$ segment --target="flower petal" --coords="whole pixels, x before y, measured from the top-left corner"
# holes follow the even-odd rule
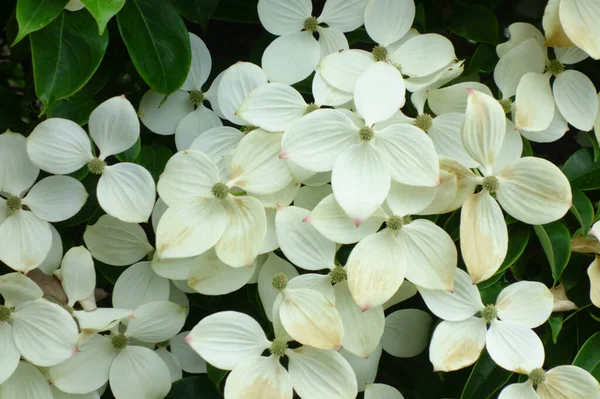
[[[537,392],[540,399],[549,399],[558,395],[567,398],[591,398],[598,397],[600,389],[598,382],[589,372],[577,366],[566,365],[562,365],[553,368],[547,372],[545,381],[537,387]]]
[[[466,272],[461,269],[457,269],[454,277],[453,292],[417,287],[418,290],[430,311],[440,318],[449,321],[461,321],[473,316],[484,308],[477,286],[472,283],[472,279]]]
[[[364,12],[364,24],[368,34],[378,44],[385,47],[401,39],[409,30],[415,17],[416,10],[414,2],[410,0],[372,0],[368,2]]]
[[[223,126],[221,121],[217,114],[200,104],[195,111],[189,113],[180,121],[176,128],[175,137],[176,148],[181,151],[189,149],[196,138],[206,131],[213,128]]]
[[[496,52],[499,58],[504,57],[509,51],[529,38],[535,38],[541,48],[544,46],[545,42],[544,34],[536,27],[532,24],[520,22],[509,24],[508,31],[510,36],[508,40],[496,46]],[[550,0],[549,3],[555,2],[554,0]]]
[[[389,56],[391,61],[400,65],[402,74],[412,77],[421,77],[429,75],[438,71],[443,68],[456,59],[454,48],[451,41],[439,34],[428,33],[415,36],[411,38],[404,43],[394,52]]]
[[[357,79],[354,90],[354,100],[357,112],[363,117],[367,126],[371,126],[375,123],[383,121],[389,118],[405,104],[405,87],[402,75],[396,67],[386,62],[377,62],[372,65]]]
[[[548,288],[543,284],[538,282],[524,281],[520,281],[510,285],[501,291],[496,301],[496,308],[498,312],[498,317],[504,321],[510,321],[524,326],[530,328],[535,328],[543,324],[552,313],[554,301],[554,297]]]
[[[421,310],[415,309],[402,309],[389,314],[385,319],[385,329],[381,341],[383,349],[392,356],[406,358],[417,356],[426,348],[429,342],[430,331],[433,324],[433,319],[429,314]]]
[[[559,110],[555,107],[554,116],[552,121],[550,125],[547,129],[537,132],[533,132],[523,129],[520,130],[521,135],[527,139],[531,141],[543,143],[549,142],[553,142],[563,137],[569,129],[568,123],[561,114]]]
[[[345,36],[341,30],[336,27],[331,26],[325,27],[318,26],[317,28],[318,36],[319,34],[318,42],[320,46],[321,54],[321,59],[323,59],[328,55],[332,53],[347,50],[349,50],[349,45],[347,40]]]
[[[180,331],[184,324],[187,314],[187,309],[175,303],[167,301],[155,301],[142,304],[133,312],[133,317],[129,321],[126,333],[127,336],[143,342],[155,343],[165,341],[174,337]]]
[[[167,96],[163,94],[148,90],[143,96],[140,102],[138,114],[143,124],[151,131],[160,135],[171,135],[175,134],[177,126],[183,118],[194,110],[194,106],[189,97],[189,93],[182,91],[177,91]]]
[[[34,366],[24,361],[20,361],[12,376],[0,386],[0,394],[2,398],[11,399],[53,399],[52,392],[48,383],[43,374]]]
[[[257,5],[258,15],[262,24],[267,31],[274,35],[288,35],[302,30],[304,21],[311,16],[312,10],[312,3],[308,0],[290,0],[284,4],[276,0],[260,0]]]
[[[292,399],[293,395],[292,383],[289,374],[279,362],[279,357],[272,355],[268,357],[255,357],[247,359],[236,366],[229,375],[226,381],[224,393],[228,398],[235,399],[258,399],[271,398]]]
[[[301,81],[308,77],[315,69],[319,63],[321,55],[321,48],[318,42],[313,36],[311,32],[303,31],[279,37],[269,44],[265,50],[262,57],[261,62],[262,67],[269,81],[289,84],[293,84]]]
[[[549,223],[563,217],[571,206],[572,196],[569,183],[566,177],[554,164],[541,158],[525,157],[505,167],[498,176],[499,182],[498,189],[496,193],[498,201],[505,211],[517,219],[526,223],[536,225]]]
[[[356,397],[357,393],[357,383],[356,378],[352,369],[348,363],[340,354],[333,350],[326,351],[313,348],[306,346],[296,349],[287,351],[289,362],[288,370],[295,390],[298,395],[303,398],[317,398],[321,397],[335,399],[351,399]]]
[[[477,82],[463,82],[442,88],[429,91],[427,98],[427,101],[430,108],[435,114],[439,116],[446,113],[464,113],[467,107],[468,93],[468,89],[472,89],[492,96],[491,90],[484,84]]]
[[[515,106],[515,123],[517,128],[532,131],[541,131],[548,128],[554,117],[555,105],[549,82],[550,74],[528,73],[521,78],[517,91]]]
[[[410,282],[405,280],[393,296],[392,298],[385,302],[383,306],[384,310],[386,310],[393,306],[406,300],[416,295],[417,293],[417,288]]]
[[[174,382],[181,379],[183,375],[181,367],[179,364],[177,359],[164,347],[160,347],[155,350],[155,353],[159,355],[161,359],[169,369],[171,381]]]
[[[250,92],[260,85],[267,83],[267,78],[264,71],[256,65],[248,62],[238,62],[227,69],[223,75],[218,87],[217,99],[220,110],[225,118],[231,122],[238,125],[246,125],[244,120],[234,114]]]
[[[184,90],[189,92],[194,91],[201,91],[203,85],[207,80],[210,74],[212,67],[212,59],[209,51],[205,43],[196,35],[192,33],[189,33],[192,58],[190,68],[186,80],[179,90]]]
[[[102,215],[94,225],[88,225],[83,236],[84,241],[92,256],[102,262],[110,265],[119,266],[123,266],[133,264],[143,258],[153,248],[148,241],[145,233],[142,227],[134,223],[127,223],[120,220],[109,215]]]
[[[167,366],[157,353],[147,348],[139,346],[127,346],[118,353],[111,366],[109,377],[111,390],[116,397],[135,399],[143,399],[153,397],[165,397],[171,389],[171,381],[170,372]]]
[[[382,354],[382,350],[381,345],[378,345],[373,353],[367,358],[362,358],[354,355],[346,350],[342,347],[339,352],[346,360],[350,365],[354,372],[356,377],[359,392],[364,391],[367,384],[372,384],[375,380],[378,369],[378,365]]]
[[[169,293],[170,289],[168,280],[156,274],[150,266],[149,262],[140,262],[129,267],[120,275],[115,284],[112,295],[112,303],[115,308],[123,308],[134,309],[146,303],[157,301],[167,301],[169,297]]]
[[[320,186],[302,186],[299,190],[293,201],[294,205],[305,209],[313,211],[320,202],[325,198],[332,194],[332,190],[331,185],[327,184]]]
[[[212,314],[202,319],[191,331],[186,340],[191,347],[210,364],[224,370],[231,370],[244,360],[260,356],[265,349],[271,344],[267,339],[260,325],[251,317],[243,313],[231,311],[225,311]]]
[[[5,307],[11,307],[21,303],[32,301],[41,298],[44,294],[40,287],[31,279],[21,273],[13,272],[0,276],[0,294],[3,298]]]
[[[138,139],[140,134],[140,126],[137,114],[131,103],[123,96],[119,96],[108,99],[95,108],[90,115],[88,124],[90,135],[93,141],[100,150],[99,158],[104,159],[109,156],[124,152],[134,145]]]
[[[476,168],[478,164],[466,151],[461,138],[461,129],[465,119],[464,113],[446,113],[438,116],[433,120],[431,128],[426,132],[433,142],[435,149],[439,155],[450,158],[460,163],[467,168]]]
[[[197,292],[206,295],[222,295],[230,293],[239,289],[249,282],[255,270],[254,264],[250,263],[242,267],[232,267],[222,262],[213,250],[209,250],[198,256],[189,274],[188,285]]]
[[[41,180],[33,186],[26,196],[22,201],[23,204],[29,207],[34,214],[41,219],[51,222],[58,222],[68,219],[76,214],[83,206],[87,199],[88,195],[83,184],[71,177],[65,176],[50,176]]]
[[[525,382],[521,383],[514,383],[506,386],[500,393],[497,399],[516,399],[514,398],[523,399],[538,399],[540,398],[536,392],[533,388],[533,383],[530,379]]]
[[[462,256],[468,271],[472,278],[474,283],[482,282],[493,276],[503,262],[508,250],[508,232],[502,211],[496,200],[492,197],[486,189],[478,194],[474,194],[467,198],[462,207],[460,229],[460,243]]]
[[[241,105],[235,114],[251,124],[272,132],[280,132],[288,129],[294,122],[305,114],[307,105],[300,93],[295,89],[288,85],[280,83],[268,83],[254,89],[248,96]]]
[[[290,263],[276,255],[275,253],[269,253],[267,260],[260,269],[258,277],[258,293],[267,318],[272,322],[273,305],[279,292],[272,284],[274,276],[279,273],[284,273],[290,280],[299,275],[297,271]]]
[[[500,59],[494,71],[494,80],[501,91],[503,99],[507,99],[513,96],[518,92],[517,88],[522,77],[528,73],[542,74],[544,70],[546,57],[542,46],[537,42],[536,38],[531,37],[516,46]]]
[[[568,70],[556,76],[553,85],[553,92],[557,107],[565,119],[572,125],[578,129],[584,131],[589,131],[593,129],[596,116],[598,112],[598,96],[593,83],[587,76],[580,72],[575,70]]]
[[[447,321],[442,321],[436,328],[432,337],[429,349],[429,357],[435,371],[452,371],[467,367],[475,363],[486,343],[486,324],[484,320],[476,317],[472,317],[465,320],[455,322]]]
[[[338,90],[348,93],[353,93],[354,91],[357,79],[371,66],[375,63],[371,53],[361,50],[354,49],[330,54],[319,64],[319,70],[323,79],[329,84]]]
[[[404,396],[395,388],[385,384],[368,384],[365,391],[365,399],[404,399]]]
[[[364,9],[368,0],[353,0],[349,1],[343,0],[327,0],[318,19],[318,20],[325,23],[329,26],[335,27],[345,32],[350,32],[360,27],[364,22]]]
[[[0,323],[0,351],[3,355],[3,359],[0,365],[0,392],[2,392],[2,385],[14,373],[18,366],[21,355],[13,340],[13,335],[12,326],[7,323]]]
[[[206,373],[207,368],[206,363],[185,341],[185,339],[189,333],[188,330],[177,335],[169,341],[170,345],[170,350],[173,355],[179,362],[183,370],[189,373]]]
[[[52,243],[52,234],[48,222],[42,220],[37,217],[31,212],[24,210],[18,210],[3,221],[0,225],[0,256],[0,260],[13,269],[19,271],[26,273],[34,269],[43,262],[50,250]]]
[[[556,47],[564,47],[573,46],[573,43],[564,30],[559,17],[559,6],[562,0],[549,0],[544,11],[543,22],[543,27],[546,37],[545,45]]]
[[[338,106],[347,103],[353,99],[353,93],[340,90],[330,84],[322,77],[320,69],[317,69],[313,78],[312,85],[312,92],[315,104],[322,106],[326,105],[331,106]]]
[[[55,365],[69,358],[74,352],[78,338],[78,331],[77,326],[71,315],[61,307],[44,299],[37,300],[17,305],[16,310],[11,314],[12,320],[14,341],[22,356],[33,364],[46,367]]]
[[[595,260],[588,266],[587,272],[590,282],[590,297],[591,301],[595,306],[600,308],[600,260],[597,254]]]
[[[73,247],[67,251],[62,261],[60,270],[61,282],[63,288],[69,300],[67,305],[71,307],[78,301],[85,299],[93,295],[96,285],[96,277],[94,265],[92,257],[89,251],[84,246]]]
[[[600,4],[592,0],[585,0],[576,2],[560,2],[559,12],[560,24],[568,37],[573,43],[588,53],[594,59],[600,59],[600,28],[597,23],[598,18],[600,15]]]
[[[530,328],[508,321],[502,321],[494,320],[491,324],[486,336],[486,343],[488,352],[493,361],[504,369],[523,374],[528,374],[534,369],[541,368],[544,362],[545,353],[541,340]]]
[[[508,118],[506,124],[506,132],[503,144],[492,167],[492,173],[497,174],[507,165],[521,158],[523,147],[523,141],[519,132]]]
[[[27,152],[27,143],[26,138],[22,135],[8,130],[4,133],[0,134],[0,191],[12,194],[18,196],[33,185],[39,174],[39,168],[30,159]]]
[[[85,131],[76,123],[66,119],[58,118],[50,118],[37,125],[27,139],[27,152],[32,162],[41,169],[53,174],[69,174],[81,168],[89,161],[94,158],[91,151],[91,143]]]
[[[355,302],[364,310],[377,306],[382,305],[393,296],[402,283],[406,272],[406,264],[398,262],[402,257],[402,248],[395,239],[388,228],[377,233],[370,235],[363,239],[355,246],[350,254],[346,265],[349,289]]]

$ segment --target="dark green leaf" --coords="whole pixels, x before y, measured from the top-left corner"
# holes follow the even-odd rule
[[[50,24],[40,31],[34,32],[31,36],[31,44],[36,95],[42,100],[45,105],[44,112],[57,101],[71,96],[85,85],[99,66],[108,45],[108,34],[98,35],[93,18],[87,12],[64,12]]]
[[[594,220],[594,211],[592,203],[589,199],[584,193],[579,190],[573,190],[573,205],[570,210],[580,223],[582,227],[585,232],[589,231],[592,224]]]
[[[559,334],[562,329],[563,325],[563,317],[562,313],[557,313],[559,314],[552,315],[548,320],[549,323],[551,328],[552,336],[552,340],[555,345],[556,345]]]
[[[135,162],[148,170],[157,182],[160,175],[164,170],[166,163],[173,154],[168,148],[160,145],[144,145],[141,149],[140,153]]]
[[[189,34],[183,21],[172,4],[167,1],[141,0],[128,0],[117,16],[119,30],[134,64],[140,75],[151,88],[160,93],[169,94],[177,90],[185,82],[191,63],[191,55]]]
[[[523,144],[522,157],[532,156],[534,155],[533,152],[531,145],[531,143],[527,139],[522,136],[521,136]]]
[[[570,246],[571,237],[568,229],[562,222],[558,221],[544,225],[538,225],[534,226],[534,230],[539,239],[550,265],[553,279],[555,284],[558,282],[563,272],[569,261],[571,253],[571,244]]]
[[[216,391],[207,374],[202,374],[196,376],[188,377],[173,383],[172,387],[169,393],[164,399],[220,399],[223,397]]]
[[[494,284],[490,286],[480,290],[480,294],[482,298],[483,303],[487,305],[488,304],[494,304],[500,292],[510,284],[504,281],[499,281]]]
[[[222,370],[215,367],[207,363],[207,373],[210,379],[213,383],[218,391],[221,391],[220,385],[223,380],[227,374],[229,372],[226,370]]]
[[[492,72],[498,60],[498,58],[494,48],[492,46],[485,44],[480,44],[471,58],[467,67],[465,70],[464,74],[469,74],[473,72],[488,73]]]
[[[449,234],[453,241],[457,241],[460,237],[460,225],[461,213],[459,208],[450,215],[444,224],[443,229]]]
[[[80,0],[96,20],[99,30],[99,34],[103,34],[104,31],[109,20],[119,12],[125,3],[125,0]]]
[[[213,18],[217,20],[242,23],[255,23],[259,24],[260,22],[257,11],[257,0],[220,0],[219,4],[214,13]]]
[[[200,25],[205,26],[216,10],[220,0],[174,0],[175,5],[181,14],[187,19]]]
[[[597,162],[600,157],[600,147],[596,137],[596,135],[594,131],[590,131],[592,132],[588,132],[590,140],[592,144],[593,152],[593,158],[594,162]]]
[[[0,133],[10,128],[15,129],[20,122],[20,101],[18,96],[10,90],[0,86]]]
[[[61,14],[62,11],[69,0],[19,0],[17,4],[16,15],[19,27],[19,31],[11,46],[15,45],[22,40],[25,36],[46,26]]]
[[[600,375],[600,332],[597,332],[588,339],[583,345],[576,356],[573,362],[573,365],[583,368],[594,375],[598,379]]]
[[[513,373],[503,369],[496,365],[489,355],[485,348],[471,372],[460,397],[462,399],[485,399],[490,397],[504,385],[509,380]]]
[[[138,157],[140,153],[141,149],[141,139],[139,136],[138,139],[134,145],[132,147],[125,151],[119,154],[115,155],[118,160],[122,162],[134,162]]]
[[[87,124],[91,112],[96,108],[97,104],[89,95],[81,91],[68,98],[61,100],[55,103],[48,109],[47,114],[48,117],[56,117],[69,119],[81,125]]]
[[[473,5],[466,10],[463,14],[456,19],[456,21],[449,29],[456,34],[464,38],[472,41],[493,44],[499,43],[499,33],[498,22],[496,18],[495,13],[488,8],[480,5]]]
[[[579,189],[583,191],[587,191],[600,188],[600,173],[597,172],[600,168],[600,162],[594,162],[594,160],[590,150],[586,148],[582,148],[569,157],[562,168],[563,172],[569,180],[573,189]]]
[[[517,261],[522,254],[528,244],[531,233],[531,228],[527,225],[522,223],[518,223],[510,226],[508,231],[509,239],[507,254],[502,264],[496,274],[502,274],[512,265]]]

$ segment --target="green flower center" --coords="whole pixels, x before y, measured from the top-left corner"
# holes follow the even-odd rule
[[[214,185],[211,190],[214,197],[221,200],[225,199],[229,193],[229,188],[223,183],[219,182]]]
[[[368,127],[364,126],[365,127],[361,127],[359,131],[359,138],[363,141],[369,141],[374,137],[374,133],[372,129]]]
[[[488,323],[494,320],[496,320],[498,311],[494,305],[487,305],[481,312],[481,317]]]
[[[17,196],[11,195],[7,198],[6,203],[6,205],[9,213],[11,214],[22,208],[22,202],[20,198]]]
[[[547,70],[555,76],[565,71],[565,68],[563,64],[557,60],[551,60],[547,66]]]
[[[399,231],[404,225],[408,225],[412,222],[412,218],[408,215],[402,216],[393,215],[387,220],[386,224],[389,229],[393,231]]]
[[[118,350],[121,350],[127,347],[129,339],[125,335],[121,334],[113,336],[111,342],[114,348]]]
[[[289,280],[287,275],[283,273],[278,273],[273,276],[272,281],[272,286],[279,291],[281,291],[286,288]]]
[[[10,319],[11,313],[12,313],[11,308],[8,307],[3,305],[0,305],[0,322],[6,322]]]
[[[345,268],[341,266],[337,266],[333,268],[329,274],[332,282],[334,284],[336,284],[344,281],[347,280],[347,274]]]
[[[316,17],[312,16],[304,20],[303,28],[305,31],[312,32],[316,31],[318,26],[318,22]]]
[[[388,52],[387,48],[378,45],[374,47],[372,51],[372,55],[376,62],[377,61],[386,61],[388,56]]]
[[[248,125],[240,127],[240,131],[245,134],[246,134],[258,128],[257,126]]]
[[[503,109],[503,110],[505,114],[509,114],[512,110],[512,103],[513,103],[511,99],[501,99],[503,100],[498,100],[499,103]]]
[[[499,182],[497,178],[494,176],[489,176],[484,179],[484,180],[482,185],[484,189],[489,191],[491,195],[492,194],[496,192],[499,186]]]
[[[277,339],[272,342],[272,343],[269,349],[270,353],[273,355],[280,357],[284,355],[288,347],[288,345],[286,341],[278,339]]]
[[[309,103],[311,104],[308,104],[306,109],[304,115],[306,115],[320,108],[319,107],[319,106],[313,103]]]
[[[430,115],[425,113],[421,115],[420,115],[414,120],[413,125],[419,128],[425,132],[429,132],[427,131],[432,127],[433,117]]]
[[[539,368],[531,371],[529,375],[529,379],[533,382],[533,384],[537,386],[543,383],[546,379],[546,373],[543,369]]]
[[[198,105],[203,103],[204,99],[204,95],[202,91],[191,91],[189,94],[189,98],[191,103],[195,105]]]
[[[90,160],[87,165],[90,172],[91,173],[97,175],[101,175],[106,165],[104,161],[97,158],[93,158],[95,159]]]

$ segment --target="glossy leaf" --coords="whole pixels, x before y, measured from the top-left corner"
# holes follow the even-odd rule
[[[594,190],[600,188],[600,173],[596,173],[600,168],[600,162],[594,162],[593,156],[590,150],[586,148],[582,148],[570,156],[563,166],[562,170],[569,180],[573,189],[578,189],[584,191]]]
[[[471,41],[495,44],[499,43],[499,35],[498,22],[494,12],[488,8],[480,5],[473,5],[466,10],[461,16],[456,19],[456,23],[450,27],[451,31],[460,36]]]
[[[503,273],[519,259],[523,253],[529,241],[531,233],[531,226],[521,223],[509,225],[509,231],[508,229],[509,239],[507,254],[502,264],[495,275],[499,275]]]
[[[138,139],[134,145],[132,147],[125,151],[121,153],[115,155],[118,160],[122,162],[133,162],[137,159],[140,154],[141,150],[141,139],[139,136]]]
[[[198,375],[187,377],[174,383],[173,384],[171,390],[165,399],[190,399],[194,398],[211,399],[219,399],[223,397],[216,391],[214,386],[207,374]]]
[[[600,332],[597,332],[589,338],[583,345],[573,361],[573,365],[581,367],[591,373],[597,378],[600,376]]]
[[[11,46],[15,46],[19,42],[27,35],[44,27],[60,15],[68,1],[69,0],[20,0],[17,2],[16,15],[19,27],[19,31]]]
[[[139,74],[150,87],[158,93],[169,94],[179,89],[187,77],[191,62],[191,55],[189,34],[183,21],[172,4],[166,1],[157,2],[150,0],[128,0],[117,16],[118,26],[131,58]]]
[[[181,14],[188,20],[199,24],[205,26],[216,10],[220,0],[174,0],[175,5]]]
[[[509,380],[513,373],[503,369],[495,364],[488,354],[487,350],[484,350],[472,370],[461,394],[460,399],[476,399],[489,398],[503,386]]]
[[[135,162],[148,170],[156,182],[158,178],[163,171],[167,162],[173,154],[167,147],[160,145],[143,145],[138,156],[135,161]]]
[[[571,237],[568,229],[560,220],[552,223],[544,225],[538,225],[534,226],[534,230],[543,248],[551,268],[552,275],[555,284],[559,281],[562,274],[569,261],[571,253],[571,244],[570,246]]]
[[[125,3],[125,0],[80,0],[96,20],[98,26],[99,34],[103,33],[109,20],[119,12]]]
[[[570,210],[577,219],[581,225],[584,232],[589,231],[592,224],[594,220],[594,211],[592,203],[589,199],[582,191],[578,190],[573,190],[573,205]]]

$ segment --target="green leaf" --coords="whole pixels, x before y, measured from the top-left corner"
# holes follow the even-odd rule
[[[494,48],[487,44],[480,44],[471,58],[467,67],[465,70],[464,74],[467,75],[474,72],[489,73],[493,71],[495,66],[498,61],[498,58]]]
[[[18,0],[16,11],[16,16],[18,23],[19,31],[11,46],[14,46],[30,33],[41,29],[58,17],[61,13],[69,0]]]
[[[460,399],[485,399],[490,397],[504,385],[509,380],[513,373],[498,367],[488,354],[487,350],[484,349],[480,357],[472,370],[461,394]]]
[[[49,108],[47,114],[48,117],[58,117],[72,120],[82,126],[86,124],[92,111],[97,107],[97,103],[87,94],[81,91],[68,98],[58,101]]]
[[[596,135],[594,131],[589,131],[591,132],[588,132],[589,137],[592,144],[593,152],[593,158],[594,162],[597,162],[600,157],[600,147],[596,137]]]
[[[117,159],[121,162],[133,162],[137,159],[140,154],[141,150],[141,139],[139,136],[138,139],[134,145],[132,147],[125,151],[121,153],[115,155]]]
[[[519,259],[528,244],[531,233],[530,226],[522,223],[517,223],[510,226],[508,230],[509,241],[508,246],[507,254],[502,264],[496,273],[496,275],[503,273]]]
[[[555,345],[556,345],[559,334],[562,329],[563,325],[563,315],[560,313],[553,315],[548,319],[551,328],[552,336],[552,340]]]
[[[570,210],[580,223],[582,227],[584,232],[588,232],[594,220],[594,211],[592,203],[589,199],[582,191],[578,190],[573,190],[573,205]]]
[[[494,12],[488,8],[480,5],[473,5],[466,10],[463,14],[456,19],[456,21],[449,29],[459,36],[472,41],[493,44],[499,43],[499,34],[498,22]]]
[[[207,367],[207,373],[210,379],[213,383],[218,391],[221,391],[220,385],[223,380],[227,374],[229,372],[226,370],[222,370],[215,367],[207,363],[206,365]]]
[[[583,368],[594,375],[597,380],[600,376],[600,332],[597,332],[588,339],[583,345],[576,356],[573,362],[573,365]]]
[[[141,0],[128,0],[117,16],[119,29],[133,63],[140,75],[149,86],[158,93],[169,94],[179,89],[187,77],[191,62],[191,55],[189,34],[183,21],[173,5],[167,1]]]
[[[587,191],[600,188],[600,174],[598,171],[600,168],[600,162],[594,162],[594,160],[590,150],[586,148],[582,148],[569,157],[569,158],[565,163],[562,170],[569,180],[573,189],[579,189],[583,191]]]
[[[219,3],[219,0],[174,0],[175,5],[181,14],[188,20],[201,25],[205,27],[208,21],[213,15]]]
[[[527,139],[522,136],[521,136],[523,144],[522,158],[523,157],[532,156],[534,155],[533,152],[531,145],[531,143]]]
[[[157,182],[159,177],[163,171],[167,162],[173,154],[168,148],[160,145],[144,145],[141,149],[140,153],[135,162],[148,170]]]
[[[99,34],[102,35],[110,19],[118,13],[125,4],[125,0],[80,0],[81,2],[96,20],[98,26]]]
[[[63,12],[60,16],[42,30],[35,32],[31,35],[31,45],[36,96],[42,100],[45,105],[43,113],[53,104],[57,101],[71,96],[85,85],[99,66],[108,45],[108,33],[98,36],[93,18],[87,12]]]
[[[187,377],[173,383],[172,387],[169,393],[164,399],[220,399],[223,397],[216,391],[207,374],[202,374],[197,376]]]
[[[460,225],[461,213],[459,208],[452,213],[445,222],[443,228],[450,236],[454,240],[452,241],[457,241],[460,237]]]
[[[6,130],[11,128],[14,129],[20,124],[20,100],[18,96],[10,90],[0,86],[0,133],[2,133]]]
[[[552,223],[544,225],[538,225],[534,226],[534,231],[538,237],[550,265],[554,284],[558,283],[561,276],[570,259],[571,251],[571,244],[570,246],[571,237],[568,229],[562,222],[557,221]]]

